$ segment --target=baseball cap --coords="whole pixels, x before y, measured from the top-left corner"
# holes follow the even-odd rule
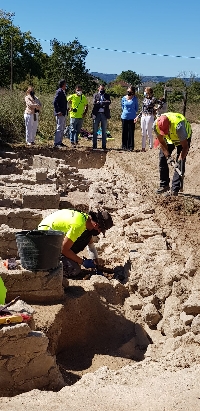
[[[102,233],[105,234],[105,231],[109,229],[113,226],[113,221],[111,215],[107,212],[109,211],[102,211],[98,210],[97,213],[98,225],[99,223],[100,228]]]
[[[168,117],[164,115],[162,115],[158,118],[157,122],[157,126],[158,126],[160,131],[160,135],[167,135],[169,131],[169,129],[170,123]]]

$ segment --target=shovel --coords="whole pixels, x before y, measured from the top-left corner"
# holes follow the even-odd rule
[[[181,169],[180,169],[177,167],[175,167],[175,162],[172,162],[171,164],[174,168],[175,170],[179,175],[181,179],[180,190],[178,191],[183,192],[184,174],[183,176],[183,162],[181,159]]]

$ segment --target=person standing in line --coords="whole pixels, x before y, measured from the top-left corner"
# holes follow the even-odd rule
[[[152,88],[148,87],[146,87],[144,93],[144,97],[142,105],[142,110],[136,118],[134,119],[135,124],[140,117],[141,119],[142,141],[142,151],[145,152],[146,150],[146,140],[148,136],[149,142],[149,148],[152,149],[153,147],[153,136],[152,129],[154,121],[154,115],[156,111],[156,104],[161,104],[161,101],[153,97],[153,92]]]
[[[93,100],[93,108],[92,112],[93,124],[93,149],[97,149],[97,134],[99,125],[101,122],[102,134],[102,149],[106,150],[106,139],[107,121],[110,117],[110,111],[109,107],[111,103],[110,96],[110,95],[105,92],[105,86],[101,83],[98,89],[98,93],[95,94]]]
[[[34,90],[33,93],[33,97],[35,101],[38,105],[40,107],[39,109],[35,109],[34,111],[34,115],[33,130],[33,141],[35,142],[36,135],[38,128],[39,119],[39,115],[42,105],[40,101],[37,96],[36,97]],[[35,144],[34,142],[33,144]]]
[[[40,110],[40,105],[35,101],[34,96],[34,90],[32,86],[29,86],[26,92],[25,100],[26,106],[24,116],[26,131],[26,143],[29,147],[35,143],[34,141],[35,137],[34,132],[34,118],[35,110]]]
[[[134,138],[135,126],[134,119],[136,118],[136,114],[138,110],[138,100],[136,96],[135,95],[135,87],[131,86],[127,88],[127,95],[123,97],[121,101],[122,111],[121,120],[122,118],[122,149],[125,150],[133,151],[134,149]]]
[[[70,141],[72,146],[74,146],[79,143],[78,142],[78,136],[82,127],[83,122],[83,118],[84,118],[88,110],[88,101],[84,94],[82,92],[82,87],[81,85],[77,85],[75,89],[75,93],[71,95],[68,96],[67,99],[69,105],[70,121]]]
[[[66,89],[66,81],[67,80],[63,79],[59,82],[59,87],[55,95],[53,104],[54,106],[54,113],[56,120],[56,130],[54,140],[54,147],[59,148],[65,147],[65,146],[62,141],[64,132],[66,119],[67,109],[67,103],[65,91]]]

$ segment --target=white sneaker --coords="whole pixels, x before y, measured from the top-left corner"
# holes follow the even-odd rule
[[[25,143],[28,145],[26,146],[31,146],[33,144],[29,142]]]

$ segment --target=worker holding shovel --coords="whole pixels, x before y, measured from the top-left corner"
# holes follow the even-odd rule
[[[185,171],[185,167],[186,157],[188,153],[190,145],[192,133],[191,125],[182,114],[169,112],[162,115],[156,119],[153,125],[153,129],[159,141],[160,145],[159,161],[160,177],[160,186],[156,192],[157,194],[161,194],[165,192],[170,195],[177,196],[179,191],[183,189],[183,180]],[[174,173],[172,181],[171,193],[170,190],[169,184],[170,180],[169,175],[169,165],[174,166]],[[175,147],[177,150],[175,162],[171,156],[171,155]]]

